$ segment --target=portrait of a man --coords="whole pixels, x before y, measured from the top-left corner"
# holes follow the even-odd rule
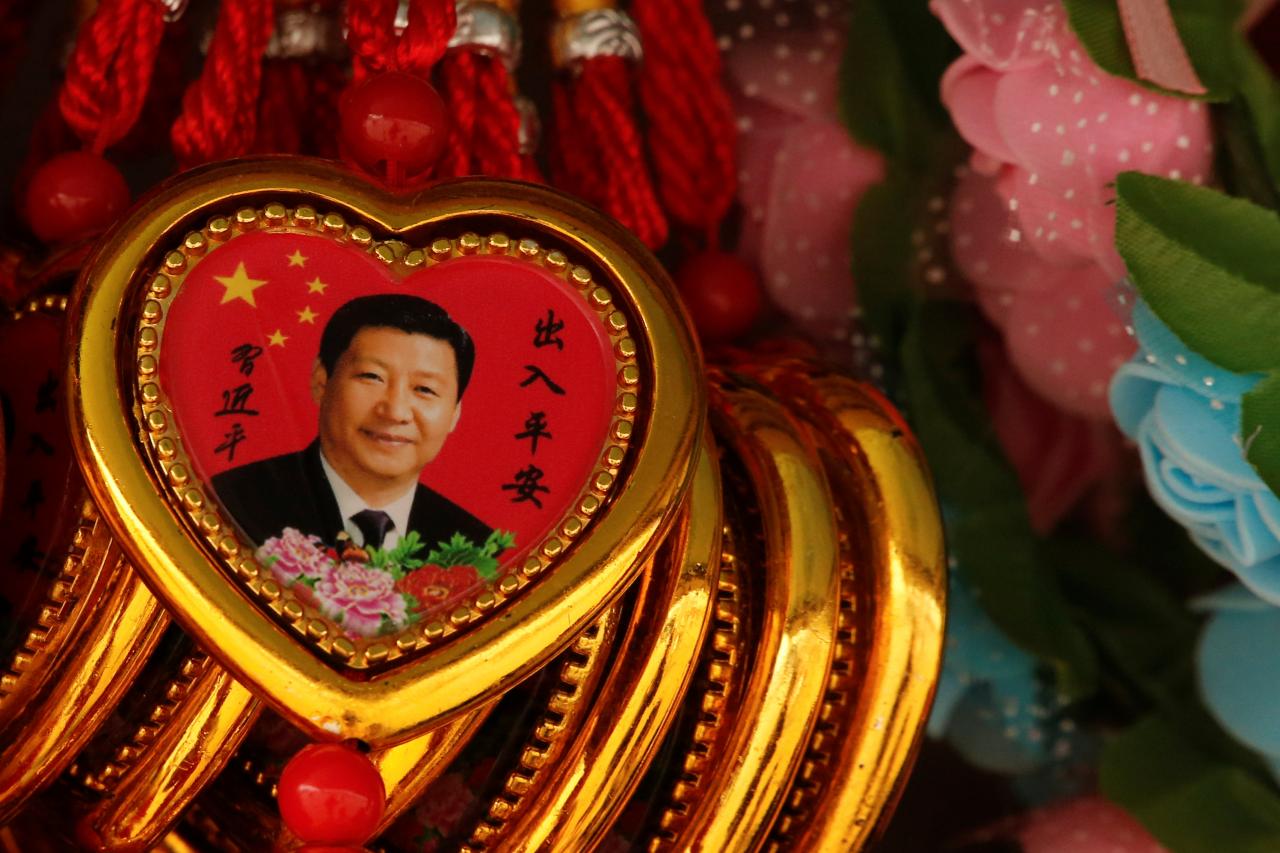
[[[468,333],[434,302],[408,294],[381,294],[353,298],[335,311],[324,328],[310,380],[311,395],[319,408],[316,438],[305,448],[231,469],[211,478],[217,497],[256,546],[290,528],[334,546],[344,538],[363,548],[391,548],[412,531],[429,547],[461,533],[474,543],[485,543],[492,529],[467,511],[419,482],[423,469],[437,457],[462,416],[462,401],[476,361],[475,345]]]

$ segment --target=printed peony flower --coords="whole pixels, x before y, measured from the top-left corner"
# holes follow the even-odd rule
[[[1268,602],[1280,603],[1280,500],[1270,491],[1247,460],[1242,449],[1240,399],[1261,377],[1257,374],[1240,375],[1222,369],[1193,352],[1141,302],[1134,309],[1133,324],[1141,352],[1117,373],[1111,389],[1111,402],[1118,426],[1139,445],[1147,487],[1155,501],[1173,518],[1187,527],[1194,541],[1213,558],[1236,574],[1245,585]]]
[[[1017,835],[1024,853],[1166,853],[1166,849],[1155,840],[1140,823],[1122,808],[1098,796],[1088,796],[1065,801],[1030,813]]]
[[[1115,212],[1108,186],[1121,171],[1135,170],[1200,183],[1208,178],[1213,160],[1209,114],[1198,102],[1157,94],[1130,81],[1108,75],[1095,64],[1069,28],[1061,3],[1035,0],[932,0],[931,7],[966,52],[944,74],[941,96],[962,136],[974,146],[973,169],[992,177],[1015,222],[1017,235],[1045,260],[1059,266],[1099,265],[1114,281],[1124,276],[1124,266],[1113,245]]]
[[[1280,781],[1280,719],[1275,710],[1280,701],[1280,657],[1273,652],[1280,643],[1280,609],[1260,599],[1242,586],[1234,585],[1199,602],[1201,608],[1213,611],[1201,636],[1196,662],[1201,692],[1207,707],[1225,729],[1237,739],[1259,753],[1271,768],[1273,775]]]
[[[270,538],[260,546],[256,553],[259,562],[268,565],[277,579],[286,586],[292,584],[301,577],[325,578],[333,567],[333,559],[327,554],[322,540],[315,536],[304,534],[293,528],[285,528],[278,537]]]
[[[400,592],[413,595],[417,599],[419,611],[434,610],[459,602],[475,589],[482,579],[474,566],[460,566],[444,567],[432,564],[428,564],[409,573],[395,585]]]
[[[1072,724],[1059,718],[1062,703],[1037,675],[1038,661],[1009,640],[986,614],[972,588],[964,580],[961,568],[952,562],[944,658],[927,732],[933,738],[946,740],[973,765],[994,772],[1013,775],[1028,773],[1069,757],[1073,750]]]
[[[779,30],[736,43],[726,57],[728,83],[743,132],[738,138],[739,197],[746,214],[738,250],[758,268],[771,301],[811,335],[828,340],[844,337],[855,305],[855,291],[850,279],[851,257],[850,236],[855,208],[866,189],[883,179],[884,164],[879,154],[856,145],[838,120],[836,107],[841,44],[830,44],[834,28],[805,31]]]
[[[389,573],[359,563],[347,561],[337,564],[315,585],[314,593],[323,613],[339,623],[349,635],[369,637],[379,634],[384,616],[396,627],[404,626],[408,618],[404,598],[395,588],[394,580]]]

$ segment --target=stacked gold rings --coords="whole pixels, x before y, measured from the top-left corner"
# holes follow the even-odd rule
[[[47,598],[7,663],[0,708],[7,746],[0,794],[1,840],[20,849],[257,849],[291,842],[272,802],[281,763],[309,739],[359,740],[383,777],[389,806],[375,849],[540,850],[638,849],[847,850],[863,848],[892,806],[921,735],[941,655],[945,578],[939,514],[919,448],[893,408],[874,391],[795,354],[731,354],[706,371],[661,267],[624,231],[595,212],[545,189],[493,181],[460,181],[409,197],[384,196],[328,165],[262,160],[198,172],[158,193],[107,238],[85,268],[72,299],[69,334],[66,380],[71,434],[86,487],[52,540],[61,557],[34,592]],[[228,285],[226,258],[257,258],[245,247],[286,245],[387,271],[381,289],[450,288],[445,270],[504,270],[564,308],[598,349],[571,386],[612,401],[582,443],[584,482],[548,511],[547,530],[447,609],[364,634],[278,571],[221,501],[199,442],[202,414],[183,409],[183,374],[164,373],[184,339],[180,300],[195,301],[211,270],[228,290],[273,277],[251,270]],[[450,311],[505,329],[500,298],[483,314],[449,302]],[[59,314],[57,301],[19,313],[10,326]],[[504,281],[481,293],[448,298],[494,300]]]

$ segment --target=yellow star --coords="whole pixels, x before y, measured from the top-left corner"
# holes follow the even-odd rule
[[[254,293],[256,289],[267,284],[268,280],[258,280],[250,278],[247,273],[244,262],[240,262],[232,276],[215,276],[216,280],[226,288],[219,304],[225,304],[235,299],[240,299],[256,308]]]
[[[269,345],[283,347],[288,339],[288,337],[283,334],[281,329],[278,329],[268,336]]]
[[[307,258],[302,255],[300,251],[296,250],[293,254],[288,257],[290,267],[304,267],[307,260]]]
[[[314,321],[317,315],[307,306],[302,310],[297,312],[299,322],[301,323],[314,324]]]
[[[316,293],[323,294],[328,286],[327,284],[322,282],[318,276],[311,281],[307,283],[309,289],[309,293]]]

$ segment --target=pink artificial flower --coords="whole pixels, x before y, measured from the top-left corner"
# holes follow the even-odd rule
[[[269,566],[278,581],[287,586],[304,576],[318,578],[325,578],[333,567],[333,561],[325,552],[323,542],[316,536],[304,534],[293,528],[285,528],[278,537],[269,538],[255,553],[260,563]]]
[[[1166,849],[1156,841],[1138,821],[1121,808],[1098,796],[1086,796],[1052,805],[1031,813],[1017,836],[1025,853],[1167,853]]]
[[[1124,452],[1121,435],[1106,424],[1068,413],[1049,403],[1029,388],[1013,369],[1006,351],[993,336],[980,341],[978,352],[983,376],[983,397],[997,437],[1008,460],[1014,467],[1025,496],[1032,527],[1042,534],[1047,533],[1090,492],[1120,467]]]
[[[384,616],[399,628],[408,621],[404,597],[395,589],[395,583],[390,573],[356,562],[346,561],[335,565],[315,586],[314,593],[323,613],[338,622],[349,635],[368,637],[378,635]]]
[[[1110,421],[1107,390],[1111,376],[1130,358],[1137,345],[1128,334],[1112,297],[1115,282],[1096,264],[1063,268],[1049,263],[1025,245],[1004,238],[1009,221],[990,178],[969,170],[960,178],[953,193],[950,215],[952,257],[960,271],[973,285],[981,309],[1004,334],[1010,359],[1022,378],[1037,394],[1065,411],[1097,421]]]
[[[1097,66],[1068,27],[1060,3],[1041,0],[932,0],[931,7],[967,52],[945,72],[941,94],[961,135],[974,146],[973,169],[996,178],[996,188],[1011,212],[1020,236],[1044,259],[1062,267],[1098,263],[1113,280],[1124,276],[1124,266],[1113,245],[1115,211],[1109,186],[1122,171],[1134,170],[1199,183],[1209,179],[1213,153],[1208,111],[1198,102],[1158,94],[1129,81],[1108,75]]]
[[[1106,391],[1111,377],[1135,350],[1110,294],[1126,272],[1114,245],[1115,210],[1110,186],[1120,172],[1134,170],[1200,183],[1210,176],[1212,148],[1208,113],[1200,103],[1157,94],[1100,70],[1068,27],[1058,0],[932,0],[931,6],[966,52],[944,75],[941,94],[961,135],[974,146],[970,169],[955,188],[950,221],[953,256],[962,272],[975,286],[980,305],[1005,334],[1011,361],[1034,391],[1066,411],[1098,420],[1109,420]]]
[[[739,198],[745,213],[739,252],[758,267],[764,287],[774,305],[815,338],[835,341],[846,337],[856,303],[851,271],[850,237],[854,213],[863,193],[883,178],[884,165],[879,153],[857,146],[837,119],[837,76],[842,51],[834,28],[807,31],[777,30],[737,42],[726,56],[728,83],[743,132],[738,138]]]

